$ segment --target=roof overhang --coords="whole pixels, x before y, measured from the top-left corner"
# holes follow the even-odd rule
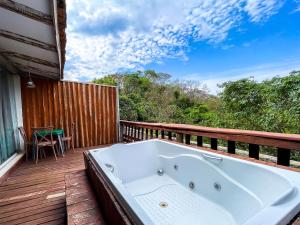
[[[66,36],[65,32],[66,24],[66,5],[65,0],[42,0],[38,1],[32,0],[0,0],[0,64],[13,73],[17,73],[21,75],[26,75],[30,72],[33,76],[54,79],[58,80],[63,78],[63,74],[65,59]]]

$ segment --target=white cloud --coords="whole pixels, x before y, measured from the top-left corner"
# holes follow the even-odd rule
[[[142,69],[144,65],[154,62],[158,63],[167,58],[177,58],[188,61],[186,54],[190,40],[205,41],[212,43],[218,43],[226,39],[228,32],[240,22],[245,11],[249,16],[251,21],[257,22],[265,19],[276,13],[281,5],[281,1],[269,0],[205,0],[201,1],[197,0],[129,0],[125,1],[121,0],[67,0],[68,25],[67,30],[67,60],[65,72],[66,79],[88,80],[101,75],[120,71]]]
[[[295,10],[293,11],[295,12],[299,12],[300,10],[300,0],[294,0],[294,1],[297,6]]]
[[[251,21],[255,22],[259,22],[262,20],[267,19],[274,14],[277,13],[277,12],[284,2],[284,0],[248,0],[245,5],[244,9],[249,15],[251,19]]]
[[[218,94],[221,90],[217,85],[229,81],[235,81],[243,78],[252,77],[259,82],[264,80],[269,79],[275,76],[284,76],[288,75],[291,71],[296,70],[300,70],[300,58],[296,59],[288,59],[282,62],[272,62],[274,63],[256,65],[252,67],[244,68],[237,68],[218,73],[215,72],[211,74],[193,74],[185,75],[184,78],[186,80],[193,80],[198,81],[206,85],[210,93],[214,94]],[[207,77],[211,77],[208,80]]]

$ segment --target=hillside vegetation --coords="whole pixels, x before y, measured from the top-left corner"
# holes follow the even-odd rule
[[[295,71],[284,77],[276,77],[262,82],[258,82],[251,78],[240,79],[240,80],[227,82],[220,85],[222,89],[221,93],[217,96],[210,95],[201,83],[190,81],[172,81],[170,74],[160,73],[151,70],[147,70],[143,72],[139,71],[134,73],[118,74],[109,75],[102,78],[93,80],[94,83],[103,84],[118,85],[120,89],[120,109],[121,119],[134,121],[163,122],[194,124],[215,127],[234,128],[289,133],[300,133],[300,71]]]

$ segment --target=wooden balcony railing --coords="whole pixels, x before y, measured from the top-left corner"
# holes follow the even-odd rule
[[[235,154],[236,148],[236,142],[239,142],[248,144],[249,152],[249,157],[259,159],[259,151],[261,146],[265,146],[277,148],[277,164],[286,166],[290,166],[290,160],[291,150],[300,151],[300,135],[296,134],[288,134],[267,132],[244,130],[231,129],[215,128],[191,125],[179,124],[151,123],[126,121],[120,121],[122,138],[126,142],[145,140],[159,137],[163,139],[167,138],[167,139],[172,140],[176,138],[177,142],[188,144],[191,144],[191,136],[196,136],[196,142],[197,146],[203,146],[203,137],[206,137],[210,139],[210,148],[216,150],[218,149],[218,140],[223,140],[227,141],[227,152],[230,153]]]

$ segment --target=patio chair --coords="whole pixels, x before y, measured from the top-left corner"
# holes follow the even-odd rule
[[[18,129],[21,135],[24,142],[24,149],[25,153],[26,161],[28,160],[28,152],[31,148],[32,150],[32,142],[29,140],[23,127],[18,127]]]
[[[55,160],[57,160],[56,151],[55,153],[55,148],[57,141],[55,140],[53,140],[53,135],[52,130],[53,132],[53,127],[45,127],[41,128],[32,128],[33,130],[34,142],[34,146],[36,150],[36,155],[35,160],[36,158],[36,165],[38,162],[39,152],[40,150],[45,148],[46,147],[51,147],[52,150],[55,158]]]
[[[74,147],[74,141],[73,143],[76,128],[75,125],[75,123],[72,123],[71,126],[71,136],[64,137],[63,136],[62,141],[67,144],[64,146],[71,146],[73,150],[73,152],[75,152]]]

